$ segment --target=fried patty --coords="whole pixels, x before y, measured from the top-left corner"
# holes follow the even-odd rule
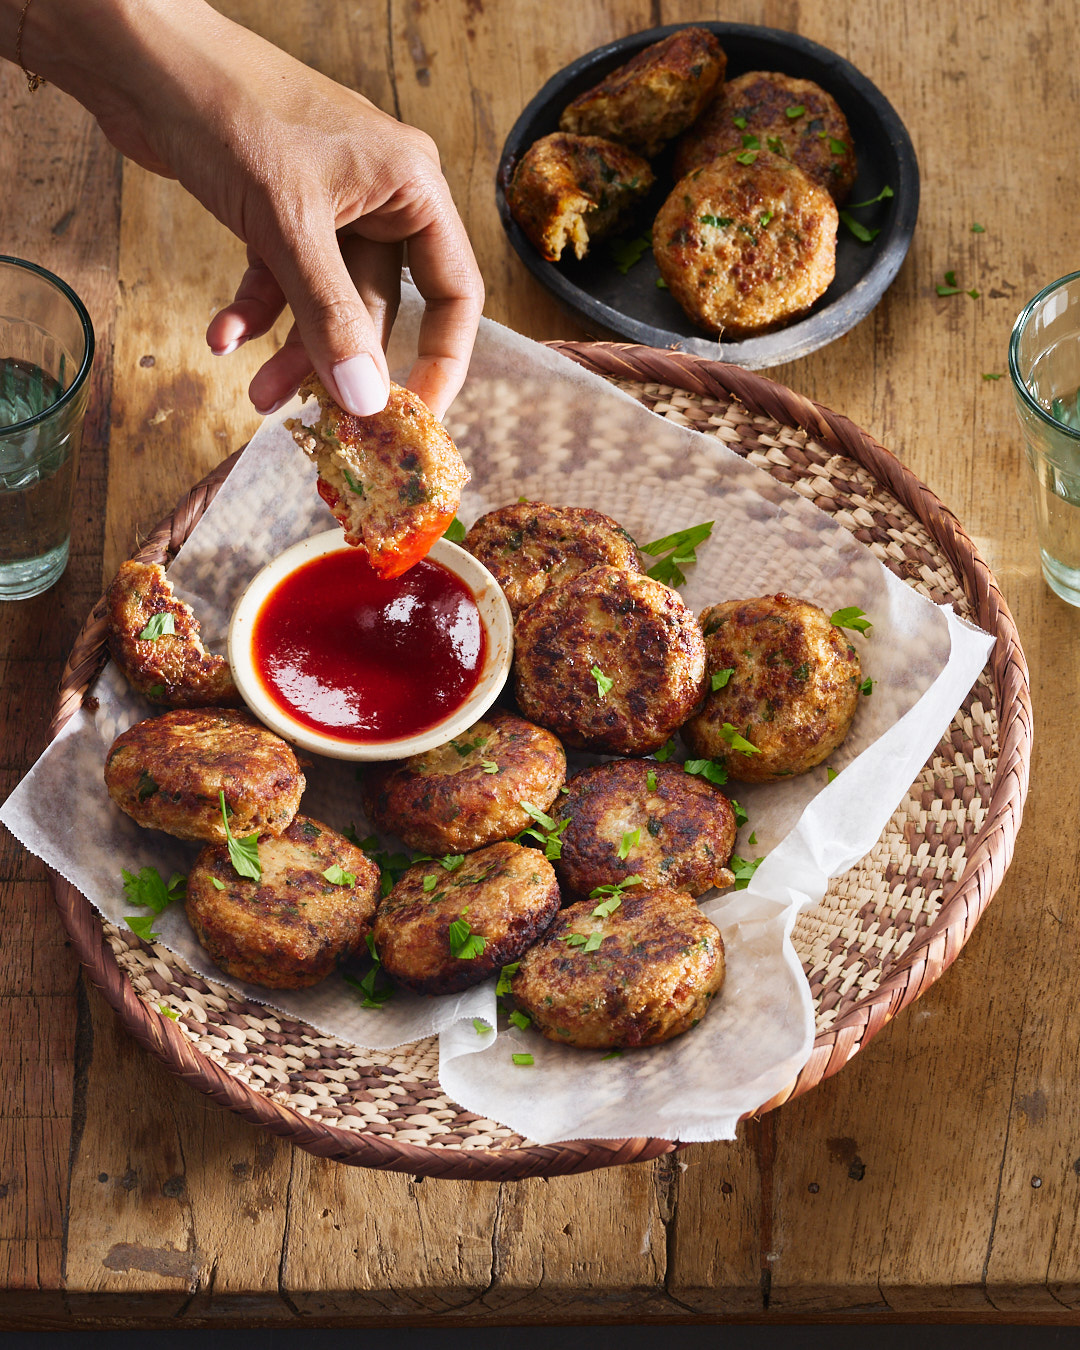
[[[719,930],[699,911],[692,897],[669,888],[624,892],[619,907],[608,915],[596,915],[597,901],[583,900],[562,911],[538,943],[524,955],[511,983],[513,998],[547,1039],[581,1048],[638,1047],[662,1043],[698,1024],[723,984],[725,971],[724,946]]]
[[[632,147],[648,158],[653,156],[671,139],[691,124],[707,104],[726,73],[726,56],[715,36],[707,30],[689,26],[649,46],[570,103],[561,115],[560,126],[563,131],[606,137]]]
[[[643,571],[640,555],[632,537],[613,519],[591,508],[555,506],[529,501],[509,504],[481,516],[468,532],[462,546],[486,566],[502,587],[515,618],[549,586],[560,584],[583,571],[602,564],[635,572]]]
[[[456,992],[478,984],[520,957],[549,924],[559,908],[559,888],[552,866],[538,851],[502,841],[462,858],[419,863],[407,870],[377,909],[373,939],[384,970],[395,982],[415,992],[430,995]]]
[[[858,169],[849,125],[834,98],[815,83],[776,72],[751,71],[728,82],[678,143],[674,161],[674,175],[679,178],[730,150],[769,149],[791,160],[814,182],[826,189],[839,205],[848,197]]]
[[[665,887],[697,896],[711,888],[731,885],[734,877],[727,867],[737,834],[733,806],[725,794],[699,776],[688,775],[680,766],[643,759],[624,759],[588,767],[569,780],[567,793],[560,798],[557,817],[568,822],[561,834],[561,856],[555,867],[564,889],[586,897],[597,887],[616,884],[635,874],[645,888]]]
[[[729,152],[680,180],[662,206],[653,225],[653,251],[659,269],[673,296],[693,321],[709,331],[739,337],[767,330],[801,315],[826,291],[834,276],[838,213],[832,198],[789,161],[764,149],[739,153]]]
[[[364,809],[378,828],[398,835],[410,848],[437,855],[470,851],[517,834],[533,822],[523,803],[547,813],[566,777],[566,754],[555,735],[509,712],[495,709],[447,744],[399,763],[375,766],[365,777],[363,792]]]
[[[321,412],[318,422],[310,428],[293,418],[285,424],[298,444],[319,467],[318,491],[344,528],[347,543],[365,549],[372,567],[381,578],[399,576],[426,554],[451,523],[459,507],[462,488],[470,476],[448,432],[416,395],[392,382],[386,409],[365,418],[345,411],[332,400],[319,380],[313,375],[301,387],[301,396],[317,398]]]
[[[678,593],[648,576],[600,565],[542,593],[518,618],[515,628],[515,690],[523,714],[554,732],[569,746],[621,754],[646,754],[660,747],[697,707],[705,691],[705,651],[701,632]]]
[[[519,160],[506,195],[510,212],[535,247],[550,261],[559,261],[568,243],[579,260],[586,255],[590,241],[611,233],[626,217],[630,206],[648,191],[655,179],[648,162],[624,146],[593,136],[578,136],[559,131],[537,140]]]
[[[111,655],[133,689],[151,701],[169,707],[241,705],[242,701],[233,680],[227,659],[207,652],[200,639],[200,626],[190,606],[176,598],[164,569],[160,565],[125,561],[107,591],[108,639]]]
[[[295,815],[306,783],[291,747],[244,712],[225,709],[181,709],[136,723],[113,742],[105,764],[105,784],[115,803],[139,824],[183,838],[225,842],[226,836],[219,795],[223,791],[231,831],[235,837],[283,833]]]
[[[730,671],[721,688],[711,691],[701,712],[689,720],[681,734],[695,754],[725,762],[730,776],[749,782],[767,782],[806,771],[822,763],[846,736],[858,706],[861,671],[859,656],[845,634],[817,605],[782,593],[748,600],[727,602],[707,608],[700,617],[708,655],[710,675]],[[736,733],[756,747],[756,754],[739,750],[730,743]]]
[[[206,845],[188,875],[186,909],[195,934],[214,962],[229,976],[269,988],[305,988],[322,980],[363,943],[372,926],[379,886],[379,869],[354,845],[322,823],[300,815],[278,836],[262,835],[257,846],[263,875],[257,882],[237,875],[224,844]]]

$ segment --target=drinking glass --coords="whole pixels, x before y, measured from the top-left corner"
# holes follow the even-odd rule
[[[83,303],[63,280],[33,263],[0,254],[0,600],[24,599],[46,590],[58,580],[67,565],[74,486],[94,348],[93,327]]]
[[[1031,478],[1038,541],[1044,577],[1056,594],[1071,604],[1080,606],[1080,272],[1075,272],[1048,285],[1028,303],[1015,322],[1009,344],[1009,368],[1018,416],[1022,427]]]

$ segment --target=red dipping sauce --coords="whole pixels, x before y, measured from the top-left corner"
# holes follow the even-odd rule
[[[487,648],[487,636],[473,595],[463,581],[439,564],[425,559],[401,576],[387,581],[376,576],[362,551],[349,548],[312,559],[282,580],[261,605],[253,625],[252,652],[265,692],[278,706],[309,729],[349,742],[378,742],[410,736],[428,729],[461,707],[480,679]]]

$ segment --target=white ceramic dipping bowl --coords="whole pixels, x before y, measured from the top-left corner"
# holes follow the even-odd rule
[[[513,653],[513,619],[500,585],[477,559],[446,539],[437,540],[427,557],[460,578],[474,597],[487,637],[486,657],[476,686],[458,709],[420,733],[383,741],[352,742],[313,729],[295,719],[270,696],[262,682],[252,650],[256,616],[271,593],[286,576],[318,557],[347,549],[341,528],[310,537],[292,546],[263,567],[247,586],[234,609],[228,635],[228,656],[236,684],[251,713],[285,740],[311,753],[342,760],[373,761],[401,759],[433,749],[463,732],[491,706],[508,678]]]

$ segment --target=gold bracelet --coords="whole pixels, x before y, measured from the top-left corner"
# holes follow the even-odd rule
[[[17,31],[15,47],[15,60],[26,76],[28,91],[32,93],[45,84],[44,78],[29,71],[24,63],[22,55],[22,46],[24,29],[27,13],[33,0],[25,0],[21,12]]]

